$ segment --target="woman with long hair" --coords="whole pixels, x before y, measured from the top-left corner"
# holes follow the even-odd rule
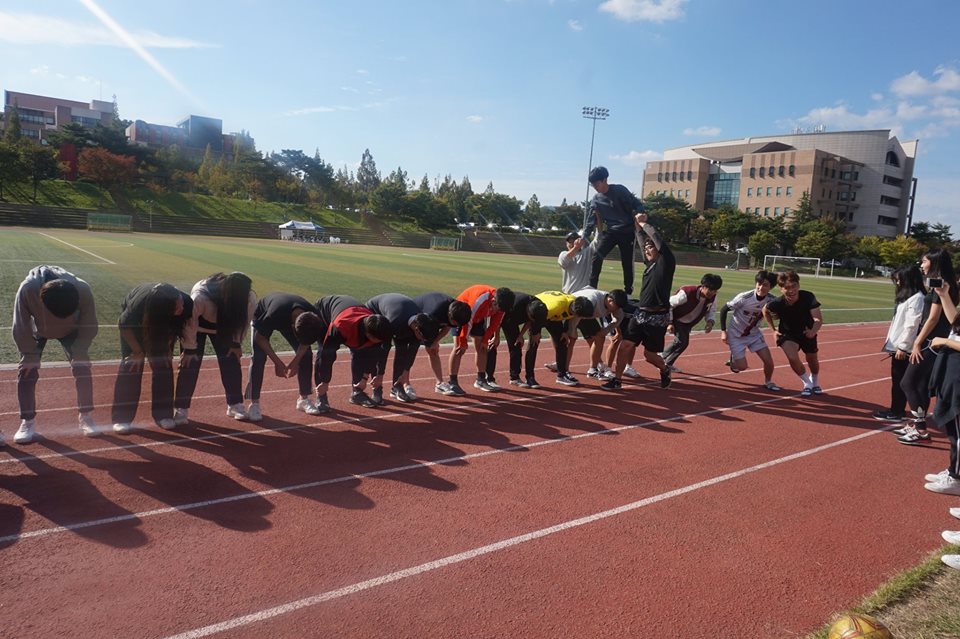
[[[931,439],[926,427],[926,419],[931,397],[929,382],[936,354],[929,349],[931,340],[938,337],[947,337],[951,331],[951,324],[943,310],[943,302],[936,291],[930,290],[924,297],[920,328],[911,348],[908,366],[901,381],[901,385],[911,409],[911,416],[902,428],[892,431],[898,435],[898,441],[908,445],[925,443]],[[926,278],[930,289],[937,288],[937,279],[946,287],[946,297],[955,307],[960,299],[960,293],[950,253],[944,247],[928,251],[921,259],[920,268]]]
[[[874,418],[881,421],[899,422],[905,420],[907,398],[901,387],[901,382],[909,364],[909,355],[919,329],[923,308],[923,302],[926,292],[921,271],[917,264],[898,269],[890,276],[895,288],[895,312],[882,350],[891,356],[891,394],[889,410],[879,410],[873,413]]]
[[[124,435],[132,430],[140,399],[144,363],[148,362],[152,371],[151,394],[151,412],[154,420],[160,428],[171,429],[175,427],[173,416],[174,408],[173,343],[182,336],[187,319],[192,316],[193,304],[191,297],[168,283],[138,285],[128,294],[122,303],[118,323],[121,339],[121,361],[115,385],[112,412],[113,430]]]
[[[250,277],[240,272],[226,273],[218,272],[196,283],[190,293],[194,303],[192,316],[187,322],[181,342],[181,357],[176,387],[174,420],[177,425],[188,423],[188,412],[196,386],[208,336],[216,354],[227,405],[226,416],[245,421],[247,416],[243,403],[241,358],[244,335],[253,317],[257,302]]]

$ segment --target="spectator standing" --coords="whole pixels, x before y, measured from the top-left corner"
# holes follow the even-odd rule
[[[924,287],[922,273],[917,265],[897,269],[891,276],[895,289],[895,311],[882,350],[891,356],[891,388],[889,409],[875,411],[873,415],[874,419],[890,422],[901,422],[905,419],[907,398],[901,386],[901,382],[909,364],[909,356],[920,325],[926,291]]]
[[[624,289],[629,296],[633,293],[634,271],[634,244],[636,236],[634,214],[646,212],[642,201],[638,198],[623,185],[608,183],[609,171],[601,166],[591,169],[588,180],[596,192],[591,202],[589,212],[586,217],[582,238],[588,238],[595,228],[599,236],[592,246],[594,250],[589,285],[597,289],[604,259],[615,247],[619,248],[623,273]]]

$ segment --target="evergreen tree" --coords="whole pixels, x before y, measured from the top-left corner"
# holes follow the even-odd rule
[[[365,149],[362,155],[361,161],[356,174],[356,180],[358,189],[363,196],[367,197],[371,194],[381,182],[381,176],[377,169],[376,164],[369,149]]]
[[[419,189],[421,192],[425,192],[430,193],[431,191],[429,179],[427,174],[424,175],[420,183]]]
[[[5,118],[5,125],[3,139],[8,144],[16,145],[20,143],[20,138],[22,133],[22,129],[18,112],[18,103],[14,100],[14,104],[6,109]]]
[[[20,152],[23,164],[32,181],[34,202],[36,202],[38,185],[41,180],[55,178],[60,172],[61,168],[57,157],[58,151],[47,146],[30,144],[23,145]]]

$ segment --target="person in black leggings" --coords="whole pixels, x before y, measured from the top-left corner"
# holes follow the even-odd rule
[[[895,270],[891,277],[895,287],[895,312],[882,350],[890,355],[891,367],[891,392],[889,408],[873,412],[873,418],[881,421],[894,422],[903,422],[906,415],[907,398],[901,386],[902,379],[909,365],[909,357],[913,342],[919,330],[925,292],[922,274],[917,264]]]

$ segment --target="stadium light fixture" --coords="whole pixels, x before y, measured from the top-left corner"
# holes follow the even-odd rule
[[[582,107],[582,118],[593,120],[592,127],[590,151],[588,166],[588,174],[593,169],[592,160],[594,145],[596,124],[597,120],[606,120],[610,114],[610,110],[606,108],[594,106],[588,107]],[[590,197],[589,192],[590,186],[588,181],[586,193],[584,211],[584,229],[586,225],[586,217],[588,213],[587,209]]]

